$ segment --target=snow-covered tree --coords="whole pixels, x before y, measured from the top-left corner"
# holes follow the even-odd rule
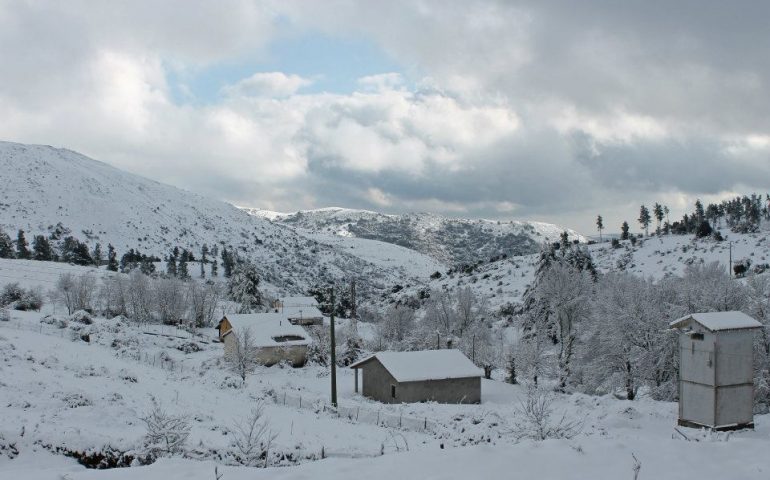
[[[252,373],[258,364],[256,355],[257,349],[252,332],[250,328],[245,328],[237,331],[233,329],[232,334],[235,340],[233,348],[227,359],[230,365],[231,370],[239,376],[245,384],[247,376]]]
[[[53,261],[53,251],[49,242],[45,236],[41,235],[37,235],[33,238],[33,242],[32,259],[40,261]]]
[[[24,230],[19,229],[17,233],[16,248],[16,258],[21,259],[29,259],[31,256],[30,252],[28,248],[28,244],[26,239]]]
[[[261,290],[259,290],[260,277],[256,265],[245,260],[238,263],[233,272],[228,282],[228,292],[231,300],[240,303],[240,313],[246,313],[251,312],[263,305]]]
[[[116,252],[114,248],[111,244],[108,244],[107,270],[115,272],[119,271],[118,270],[118,265],[117,256]]]
[[[0,258],[14,258],[15,254],[12,241],[9,235],[0,229]]]

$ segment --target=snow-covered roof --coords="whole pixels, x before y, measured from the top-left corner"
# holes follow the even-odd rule
[[[286,306],[281,310],[278,311],[288,318],[322,318],[323,316],[322,312],[318,308],[314,306],[296,306],[290,307]]]
[[[257,313],[255,314],[228,314],[224,316],[228,321],[234,330],[239,331],[249,329],[254,341],[255,346],[259,347],[272,346],[283,346],[306,345],[312,343],[308,334],[301,326],[291,324],[283,314],[277,313]],[[297,340],[279,341],[275,339],[284,336],[290,336],[301,337],[301,340]],[[229,331],[223,333],[226,335]]]
[[[285,308],[288,307],[294,307],[313,306],[317,307],[319,304],[317,300],[313,297],[309,296],[295,296],[291,297],[282,297],[280,300]]]
[[[761,328],[762,324],[753,318],[739,311],[730,311],[726,312],[719,312],[697,313],[690,314],[683,317],[670,323],[670,327],[677,328],[684,326],[688,321],[692,320],[700,324],[707,329],[711,331],[716,331],[746,329]]]
[[[380,352],[351,365],[350,368],[359,368],[364,364],[376,358],[398,382],[404,382],[459,378],[478,377],[483,376],[483,371],[477,367],[459,350],[451,349],[438,350],[415,351],[401,352]]]

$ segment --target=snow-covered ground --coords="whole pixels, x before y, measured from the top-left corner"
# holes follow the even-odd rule
[[[243,386],[222,361],[222,345],[213,341],[213,330],[192,333],[169,327],[134,325],[122,319],[96,319],[92,326],[71,322],[65,327],[40,322],[47,312],[13,312],[11,322],[0,322],[0,404],[4,406],[0,427],[0,478],[213,478],[215,464],[225,478],[359,478],[364,471],[369,478],[475,478],[508,476],[515,473],[528,478],[632,478],[633,455],[642,463],[641,478],[765,478],[770,472],[770,417],[758,415],[756,431],[714,435],[684,428],[688,441],[675,431],[677,404],[654,401],[644,396],[635,402],[576,394],[555,398],[554,411],[583,423],[582,432],[570,440],[519,440],[515,428],[522,420],[518,405],[526,394],[521,386],[484,380],[481,405],[441,405],[429,403],[384,406],[354,393],[352,372],[339,368],[340,415],[326,408],[330,381],[327,369],[315,365],[300,369],[276,367],[258,369]],[[75,450],[99,450],[108,446],[123,451],[139,450],[144,428],[139,418],[149,410],[154,396],[169,411],[187,415],[193,427],[184,458],[167,459],[150,466],[104,471],[88,471],[71,459],[49,453],[59,447]],[[278,434],[270,460],[278,467],[265,470],[227,466],[230,443],[227,428],[242,420],[259,399],[264,399],[270,427]],[[80,339],[83,333],[90,333],[90,343]],[[9,452],[12,444],[19,456]]]

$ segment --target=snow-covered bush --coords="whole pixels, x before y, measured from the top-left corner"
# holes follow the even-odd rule
[[[568,419],[565,412],[560,416],[555,416],[553,410],[554,392],[550,390],[530,384],[527,389],[527,395],[516,409],[516,414],[521,417],[515,424],[513,434],[520,439],[527,438],[539,441],[549,439],[572,438],[580,433],[582,429],[582,421]]]
[[[38,290],[32,289],[25,289],[20,287],[18,283],[12,283],[6,285],[0,292],[0,307],[5,307],[9,309],[24,311],[35,310],[40,310],[43,304],[42,296]]]
[[[256,466],[263,458],[263,467],[268,467],[270,447],[277,435],[270,430],[268,422],[264,414],[264,403],[260,399],[247,418],[236,421],[228,431],[231,436],[231,442],[232,454],[238,463],[248,466]]]
[[[146,432],[143,438],[143,444],[148,454],[155,456],[167,456],[182,452],[190,433],[190,426],[189,419],[184,415],[175,415],[167,412],[155,398],[152,398],[152,408],[148,413],[139,419],[146,425]]]
[[[77,310],[68,317],[71,322],[76,322],[85,325],[89,325],[93,324],[93,320],[91,316],[87,311],[83,310]]]

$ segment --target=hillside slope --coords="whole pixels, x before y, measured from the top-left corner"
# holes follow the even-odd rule
[[[427,278],[435,265],[426,265],[424,272],[414,268],[405,273],[399,264],[391,265],[366,260],[340,248],[308,238],[294,228],[251,215],[227,203],[213,200],[125,172],[72,151],[45,146],[0,142],[0,227],[13,236],[16,229],[25,229],[29,242],[35,234],[52,234],[57,228],[86,242],[92,247],[97,243],[114,245],[119,255],[132,248],[163,257],[176,245],[198,253],[204,244],[230,247],[257,262],[268,287],[286,293],[305,293],[310,286],[330,280],[359,279],[359,292],[365,296],[383,291],[395,284]]]
[[[451,265],[470,264],[502,255],[524,255],[537,252],[543,242],[557,241],[561,233],[566,230],[572,239],[586,242],[586,238],[574,231],[555,225],[541,222],[499,221],[479,219],[463,219],[449,218],[427,213],[411,213],[400,215],[389,215],[371,211],[340,208],[326,208],[285,214],[265,210],[244,208],[250,214],[271,220],[275,223],[292,226],[315,233],[376,240],[402,246],[432,257],[438,261]]]

